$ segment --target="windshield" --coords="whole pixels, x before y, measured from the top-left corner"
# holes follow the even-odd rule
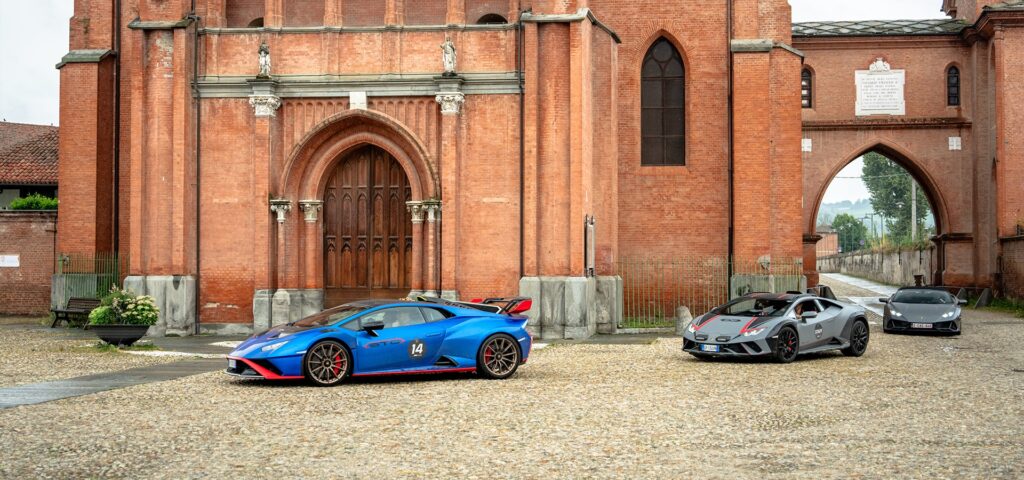
[[[342,305],[305,318],[294,323],[295,326],[302,327],[316,327],[325,326],[350,317],[364,310],[366,307],[361,307],[349,305]]]
[[[742,316],[775,317],[783,315],[792,302],[791,300],[779,299],[770,299],[740,298],[721,307],[714,312],[719,315]]]
[[[891,301],[896,303],[919,304],[942,305],[950,305],[955,303],[952,296],[948,292],[937,290],[900,290],[892,297]]]

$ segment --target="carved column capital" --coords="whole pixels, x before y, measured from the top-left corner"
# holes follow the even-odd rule
[[[426,221],[429,223],[435,223],[438,219],[439,221],[442,208],[441,201],[437,200],[431,200],[422,202],[423,209],[426,213]]]
[[[465,95],[460,92],[443,92],[436,94],[435,100],[441,107],[441,113],[444,115],[458,115],[465,100]]]
[[[423,223],[424,219],[424,209],[423,202],[419,201],[410,201],[406,202],[409,213],[410,211],[412,223],[417,224]]]
[[[291,209],[291,201],[284,199],[272,199],[270,202],[270,211],[276,214],[278,223],[283,224],[285,220],[285,216]]]
[[[272,117],[276,116],[276,110],[280,107],[281,103],[280,98],[274,95],[250,95],[249,99],[249,103],[254,109],[255,116],[260,117]]]
[[[323,201],[317,200],[303,200],[299,202],[300,207],[304,213],[304,220],[308,223],[313,223],[317,222],[318,212],[322,209]]]

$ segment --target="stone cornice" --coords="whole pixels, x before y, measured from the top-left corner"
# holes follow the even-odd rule
[[[588,8],[581,8],[576,13],[550,14],[525,12],[520,16],[520,21],[526,23],[572,23],[587,20],[610,35],[613,40],[617,43],[622,43],[621,39],[616,32],[596,18],[592,11]]]
[[[803,131],[855,130],[864,129],[915,129],[938,128],[972,128],[972,122],[965,118],[945,118],[941,117],[905,118],[899,118],[841,120],[803,121]]]
[[[856,49],[875,48],[918,48],[953,47],[963,47],[964,43],[959,34],[943,34],[941,35],[891,36],[847,36],[825,37],[798,37],[794,36],[793,41],[794,46],[804,51],[821,50]]]
[[[61,62],[57,64],[55,68],[60,69],[65,65],[71,63],[97,63],[109,56],[115,55],[114,51],[109,49],[82,49],[78,50],[72,50],[63,56]]]
[[[387,75],[275,75],[276,95],[282,98],[347,97],[351,91],[365,92],[371,96],[435,96],[447,80],[434,73],[419,74]],[[460,73],[461,90],[465,95],[484,94],[519,94],[519,83],[515,72],[499,72],[495,73]],[[253,93],[249,83],[252,78],[239,76],[220,77],[201,77],[197,85],[200,98],[238,98],[247,97]]]
[[[329,33],[365,33],[398,32],[406,31],[413,32],[450,31],[515,31],[516,24],[474,24],[456,25],[398,25],[354,27],[326,26],[300,27],[204,27],[199,30],[200,35],[234,35],[243,34],[247,35],[265,33],[304,34]]]
[[[130,22],[127,26],[129,29],[138,30],[166,30],[186,28],[193,20],[187,17],[180,20],[172,21],[144,21],[138,18]]]
[[[777,48],[785,50],[802,58],[805,57],[804,53],[792,46],[783,42],[779,42],[768,39],[735,39],[731,41],[731,52],[736,53],[765,53]]]

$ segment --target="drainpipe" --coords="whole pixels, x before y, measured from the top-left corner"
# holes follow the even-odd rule
[[[727,23],[726,42],[728,61],[728,104],[727,108],[728,142],[728,230],[727,263],[728,275],[727,282],[731,293],[731,281],[734,269],[733,262],[735,237],[734,224],[734,141],[734,55],[731,49],[731,43],[733,35],[733,0],[726,0]]]
[[[519,12],[519,17],[516,27],[517,59],[517,79],[519,90],[519,201],[519,263],[520,279],[525,275],[525,204],[525,181],[524,177],[525,171],[525,138],[524,140],[525,130],[524,122],[525,116],[524,59],[524,37],[522,17],[527,11],[523,10]]]
[[[115,63],[114,80],[114,104],[113,147],[112,184],[112,243],[111,248],[115,255],[115,261],[118,265],[118,278],[120,273],[119,238],[119,178],[121,118],[120,112],[121,108],[121,56],[122,50],[121,17],[122,11],[121,0],[115,0],[113,4],[114,26],[114,59]]]
[[[198,86],[198,59],[200,18],[195,14],[195,0],[192,0],[190,12],[187,18],[191,21],[193,29],[193,73],[192,90],[195,115],[195,226],[196,233],[195,238],[195,283],[194,306],[195,315],[194,330],[195,335],[200,334],[201,249],[200,193],[201,179],[201,109],[200,94]]]

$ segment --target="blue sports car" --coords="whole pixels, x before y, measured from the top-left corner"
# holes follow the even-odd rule
[[[476,302],[455,302],[420,296],[417,301],[369,300],[355,302],[328,309],[318,314],[254,335],[238,346],[228,357],[227,375],[274,380],[303,379],[320,386],[337,385],[350,376],[363,376],[455,372],[476,372],[485,378],[504,379],[514,374],[519,365],[526,362],[532,346],[532,339],[525,329],[527,318],[521,315],[532,307],[529,298],[495,298]]]

